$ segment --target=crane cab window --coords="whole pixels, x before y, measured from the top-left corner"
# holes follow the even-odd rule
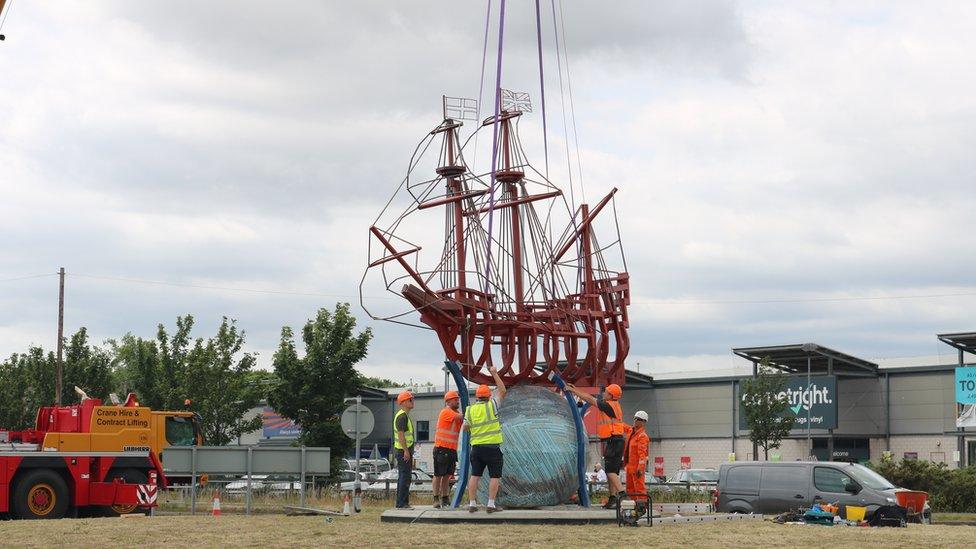
[[[166,417],[165,426],[165,433],[167,442],[173,446],[194,446],[196,441],[194,426],[190,418],[170,416]]]

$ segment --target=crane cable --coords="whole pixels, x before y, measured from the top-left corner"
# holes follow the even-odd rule
[[[491,294],[491,242],[492,238],[496,184],[496,179],[498,144],[498,126],[501,114],[501,82],[503,51],[505,0],[500,0],[500,5],[497,62],[495,92],[495,100],[493,126],[493,136],[491,166],[491,180],[489,193],[488,228],[488,243],[484,294]]]
[[[535,4],[537,31],[537,42],[539,69],[540,88],[542,119],[545,168],[545,175],[548,180],[549,174],[548,145],[546,112],[543,59],[542,32],[540,0],[535,0]]]

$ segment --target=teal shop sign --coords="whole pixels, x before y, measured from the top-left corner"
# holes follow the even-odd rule
[[[976,367],[960,367],[955,369],[956,401],[961,404],[976,404]]]

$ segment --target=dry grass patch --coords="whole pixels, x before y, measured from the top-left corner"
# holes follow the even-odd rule
[[[764,547],[879,547],[890,548],[945,547],[972,547],[974,529],[969,527],[912,525],[908,528],[859,528],[779,525],[770,523],[722,523],[631,528],[620,528],[611,525],[589,526],[499,526],[492,528],[476,525],[451,525],[380,523],[379,518],[382,508],[374,506],[355,516],[335,518],[330,525],[322,517],[250,516],[162,516],[153,518],[91,519],[48,521],[7,521],[0,523],[0,546],[35,547],[90,547],[127,546],[172,547],[181,546],[292,547],[296,546],[404,547],[408,546],[485,547],[523,546],[536,547],[571,546],[604,546],[609,543],[626,546],[662,546],[717,547],[755,546]]]

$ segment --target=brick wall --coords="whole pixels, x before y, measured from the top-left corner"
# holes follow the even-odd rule
[[[891,436],[891,451],[895,460],[902,460],[906,452],[916,452],[918,460],[926,460],[934,462],[944,462],[951,468],[955,468],[959,465],[953,460],[953,453],[957,448],[957,441],[955,436]],[[877,445],[872,439],[871,454],[872,460],[880,460],[885,447],[884,438],[877,439]],[[877,456],[875,453],[877,447]]]

